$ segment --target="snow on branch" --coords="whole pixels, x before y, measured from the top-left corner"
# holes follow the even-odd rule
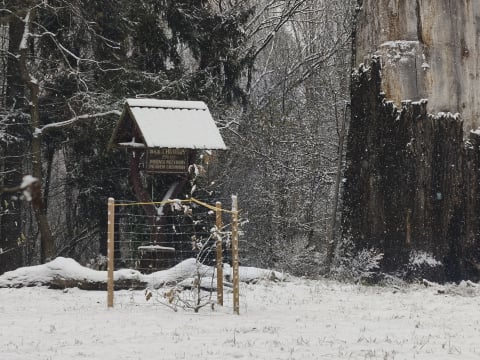
[[[65,61],[65,65],[67,65],[73,73],[77,73],[79,69],[75,69],[70,63],[68,57],[72,58],[76,61],[77,65],[81,63],[88,63],[96,65],[101,71],[115,71],[126,70],[122,67],[112,68],[104,68],[101,66],[103,62],[88,58],[84,58],[77,55],[62,44],[58,39],[57,34],[53,33],[40,24],[36,23],[37,26],[44,31],[40,34],[36,34],[28,33],[28,37],[41,38],[45,36],[48,36],[58,49],[62,55]],[[105,41],[109,40],[103,37],[101,38]],[[107,44],[107,46],[114,48],[112,45]],[[27,18],[24,20],[27,21]],[[113,44],[113,42],[110,43]]]
[[[20,185],[12,187],[4,187],[0,186],[0,194],[5,193],[13,193],[23,191],[25,196],[27,200],[31,200],[31,192],[30,190],[33,184],[37,183],[40,180],[30,175],[26,175],[22,178],[22,182]]]
[[[31,10],[28,10],[24,19],[25,27],[20,44],[19,45],[19,50],[26,50],[28,47],[28,39],[31,35],[31,34],[29,30],[30,26]]]
[[[25,189],[33,184],[38,181],[40,180],[36,178],[31,175],[27,175],[22,178],[22,182],[20,186],[20,189]]]
[[[46,131],[56,128],[60,128],[68,126],[78,121],[82,120],[95,118],[102,117],[110,115],[116,115],[120,116],[121,112],[117,110],[110,110],[110,111],[92,114],[87,114],[76,116],[68,120],[63,121],[49,124],[45,125],[40,128],[35,129],[34,135],[38,135]]]

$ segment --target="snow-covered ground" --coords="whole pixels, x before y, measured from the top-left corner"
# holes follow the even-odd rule
[[[43,359],[270,359],[480,359],[480,290],[473,284],[450,288],[440,295],[436,288],[413,285],[403,288],[350,285],[324,280],[295,279],[285,282],[274,282],[263,280],[257,284],[241,284],[241,315],[234,315],[230,305],[220,308],[202,308],[199,313],[183,310],[176,312],[155,302],[154,298],[147,302],[143,291],[116,291],[114,309],[106,309],[106,292],[84,291],[78,289],[52,290],[41,287],[0,289],[0,359],[8,360]]]

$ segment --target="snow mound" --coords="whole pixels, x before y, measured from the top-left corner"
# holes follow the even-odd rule
[[[247,267],[239,266],[239,278],[241,282],[249,283],[258,281],[259,280],[283,281],[287,281],[287,276],[283,273],[271,270],[264,269],[253,267]],[[228,264],[224,264],[224,273],[230,280],[232,277],[232,268]]]
[[[48,263],[34,266],[20,268],[13,271],[7,272],[0,276],[0,288],[41,286],[60,287],[79,287],[87,289],[96,289],[105,287],[107,280],[107,271],[98,271],[82,266],[74,260],[69,258],[59,257]],[[114,281],[128,285],[129,282],[137,284],[136,287],[152,287],[157,289],[163,286],[180,283],[185,280],[200,276],[203,279],[214,279],[213,283],[216,284],[216,275],[215,268],[198,263],[194,257],[183,261],[169,269],[147,274],[143,274],[138,271],[130,269],[121,269],[114,272]],[[241,282],[252,282],[262,279],[285,281],[285,276],[281,273],[269,270],[251,267],[239,267],[239,277]],[[224,275],[229,281],[232,277],[232,269],[228,264],[224,264]],[[120,285],[116,283],[116,287]]]
[[[89,280],[93,282],[97,282],[106,281],[106,271],[96,271],[82,266],[72,259],[68,258],[59,257],[45,264],[27,267],[23,267],[3,274],[0,278],[0,287],[18,287],[39,286],[48,284],[53,280],[57,279],[82,280]]]
[[[185,260],[169,269],[156,272],[144,276],[144,278],[151,287],[157,289],[163,286],[179,282],[192,277],[196,274],[200,274],[201,277],[213,277],[214,273],[214,268],[199,263],[193,258]]]

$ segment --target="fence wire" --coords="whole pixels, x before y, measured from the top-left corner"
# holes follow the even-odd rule
[[[169,204],[162,209],[164,213],[160,215],[145,215],[143,205],[123,207],[117,207],[115,217],[115,268],[127,268],[139,270],[143,273],[149,273],[170,268],[189,258],[195,258],[202,264],[211,266],[215,265],[217,231],[222,235],[223,261],[229,263],[231,259],[231,224],[226,216],[222,215],[224,225],[221,230],[215,227],[216,215],[213,210],[205,210],[198,206],[184,204],[180,207],[176,204]]]
[[[238,217],[237,212],[219,208],[197,199],[190,199],[149,203],[122,201],[115,201],[113,241],[114,269],[126,268],[137,270],[149,277],[150,288],[142,295],[134,292],[134,286],[128,296],[130,301],[137,304],[148,302],[166,305],[172,307],[190,307],[196,311],[203,306],[219,304],[223,294],[224,304],[233,304],[234,312],[238,312],[238,284],[238,272],[232,271],[232,236],[235,232],[231,222]],[[222,263],[218,262],[217,245],[221,245]],[[224,290],[213,296],[220,285]],[[225,270],[222,277],[218,277],[219,270]],[[122,298],[125,305],[125,293]]]

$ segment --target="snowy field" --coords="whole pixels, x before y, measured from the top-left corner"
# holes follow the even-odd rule
[[[162,305],[153,305],[151,300],[147,303],[143,292],[116,291],[115,296],[116,308],[106,309],[106,292],[83,291],[76,288],[63,291],[37,287],[14,289],[0,289],[0,360],[49,359],[330,359],[480,359],[480,287],[453,287],[440,295],[435,287],[415,285],[403,288],[357,286],[322,280],[291,279],[282,283],[263,281],[258,284],[241,285],[241,316],[233,315],[231,305],[220,308],[203,308],[198,314],[183,310],[176,312]]]

